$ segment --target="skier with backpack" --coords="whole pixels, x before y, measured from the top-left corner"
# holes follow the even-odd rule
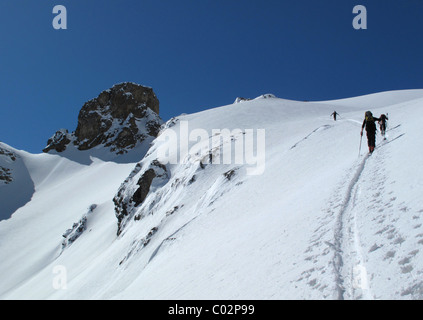
[[[386,139],[385,135],[386,129],[386,121],[389,120],[387,116],[384,114],[383,113],[380,117],[379,126],[380,124],[380,129],[381,133],[384,138],[385,141]]]
[[[363,131],[365,127],[367,135],[369,151],[370,155],[374,151],[375,147],[376,137],[376,126],[375,122],[377,121],[381,121],[381,119],[374,117],[370,111],[365,112],[365,118],[363,122],[361,132],[361,136],[363,136]]]

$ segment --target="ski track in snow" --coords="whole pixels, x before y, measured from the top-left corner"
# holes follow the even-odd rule
[[[370,156],[366,155],[361,162],[355,172],[355,174],[349,184],[338,214],[335,233],[335,249],[334,266],[336,273],[336,279],[338,299],[356,298],[356,290],[361,289],[365,298],[368,299],[373,297],[368,286],[368,278],[366,269],[361,251],[361,247],[359,235],[357,229],[357,217],[354,210],[356,197],[359,190],[359,184],[360,178],[365,168],[367,162]]]
[[[334,248],[335,252],[333,261],[333,265],[335,272],[335,279],[337,291],[336,295],[338,299],[342,300],[349,299],[357,299],[374,300],[375,296],[370,285],[370,278],[366,266],[366,260],[363,253],[363,248],[358,226],[357,227],[359,218],[357,213],[356,204],[357,196],[361,193],[360,186],[361,178],[368,162],[373,161],[373,158],[382,147],[402,137],[404,132],[392,139],[386,141],[382,141],[377,147],[374,154],[366,154],[359,164],[354,166],[354,175],[350,180],[347,188],[338,212],[334,237]],[[390,129],[391,130],[399,129],[400,125]]]
[[[306,260],[313,263],[311,268],[303,272],[301,277],[297,282],[305,280],[309,286],[320,291],[324,298],[330,297],[328,291],[333,290],[333,298],[340,300],[352,300],[359,299],[372,300],[377,298],[372,289],[372,275],[368,273],[366,263],[367,259],[359,230],[361,209],[357,204],[362,191],[363,175],[366,175],[368,170],[373,170],[375,163],[373,158],[378,155],[379,149],[403,137],[405,133],[400,133],[392,138],[380,143],[372,155],[367,154],[359,158],[348,172],[334,193],[333,199],[329,201],[329,205],[324,211],[328,214],[321,218],[320,227],[316,229],[306,253],[308,254]],[[325,276],[328,267],[333,270],[334,279],[332,284]],[[374,181],[379,190],[376,194],[382,194],[383,181]],[[400,125],[389,129],[395,134]],[[378,246],[374,244],[370,252],[377,250]],[[333,253],[332,258],[328,260],[329,252]],[[380,179],[387,179],[382,173]]]
[[[381,142],[379,134],[375,152],[371,155],[363,154],[357,158],[355,131],[344,131],[344,124],[356,130],[363,122],[353,119],[342,119],[337,122],[315,122],[315,118],[303,119],[284,111],[283,104],[269,101],[280,109],[275,120],[287,118],[288,130],[264,118],[253,125],[269,127],[267,139],[272,155],[279,156],[268,163],[268,176],[245,178],[243,167],[179,166],[171,167],[172,176],[168,183],[153,191],[145,201],[145,209],[136,211],[117,242],[116,223],[111,198],[132,167],[94,163],[93,169],[69,166],[68,161],[62,162],[66,175],[60,178],[57,165],[53,173],[43,167],[42,174],[35,170],[38,186],[43,184],[38,198],[9,221],[2,222],[10,239],[0,247],[8,256],[2,265],[3,281],[7,284],[1,298],[27,297],[68,298],[210,298],[268,298],[353,300],[360,299],[423,299],[423,205],[420,199],[421,181],[415,166],[422,162],[420,139],[410,139],[418,133],[419,121],[410,110],[403,108],[416,103],[402,103],[390,119],[404,123],[388,127],[386,140]],[[71,171],[90,173],[90,178],[97,179],[101,196],[78,195],[79,206],[64,201],[68,208],[62,208],[55,197],[67,200]],[[61,234],[81,217],[84,203],[99,203],[88,230],[58,258],[52,255],[60,248]],[[52,277],[50,268],[57,262],[69,269],[69,290],[61,292],[49,287]],[[210,114],[215,122],[209,124],[210,116],[192,120],[197,127],[226,127],[233,119],[217,109]],[[43,219],[30,233],[22,229],[19,242],[13,228],[19,220],[33,222],[35,213]],[[47,222],[60,227],[39,241],[31,234],[40,235]],[[85,180],[80,173],[73,185],[82,187]],[[40,200],[50,199],[44,217]],[[350,116],[360,119],[362,112],[352,110]],[[33,167],[38,170],[39,163],[28,156]],[[291,133],[291,125],[296,129],[300,123],[306,125]],[[239,111],[231,107],[232,117],[237,116]],[[245,183],[238,192],[233,192],[245,179]],[[363,149],[367,149],[367,140],[363,137]],[[61,189],[55,190],[59,181]],[[12,265],[18,263],[22,270]],[[138,179],[133,178],[134,188]]]
[[[290,149],[291,150],[295,148],[301,143],[305,141],[315,133],[322,130],[326,130],[332,127],[331,125],[325,125],[321,126],[312,131],[312,132],[299,141],[294,144]]]

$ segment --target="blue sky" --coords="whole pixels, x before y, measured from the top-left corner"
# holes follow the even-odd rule
[[[0,0],[0,140],[16,148],[38,153],[45,146],[47,139],[59,128],[76,129],[78,112],[85,102],[117,83],[129,81],[153,87],[160,101],[160,114],[164,120],[182,113],[190,113],[231,103],[239,96],[252,98],[265,93],[272,93],[281,98],[300,100],[322,100],[342,98],[389,90],[423,88],[423,45],[421,38],[423,27],[423,2],[419,0],[370,0],[366,1],[334,0],[119,0]],[[53,7],[60,4],[67,7],[68,30],[56,30],[52,27]],[[359,4],[367,7],[368,30],[356,30],[352,27],[353,7]]]

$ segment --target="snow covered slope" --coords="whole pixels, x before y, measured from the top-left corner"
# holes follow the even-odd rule
[[[418,169],[422,161],[419,111],[423,106],[423,89],[383,93],[344,100],[308,103],[278,99],[271,95],[169,120],[141,162],[128,164],[96,159],[89,163],[60,155],[34,155],[12,149],[23,161],[34,186],[33,198],[17,210],[10,219],[0,221],[0,298],[78,299],[423,299],[423,225],[422,174]],[[367,156],[365,140],[359,157],[360,132],[363,115],[370,105],[374,115],[388,113],[390,118],[386,142],[378,138],[375,154]],[[247,137],[254,137],[256,162],[235,161],[240,145],[246,146]],[[219,152],[230,146],[231,161],[218,165]],[[202,139],[185,140],[186,130],[203,134]],[[265,129],[265,154],[261,153],[259,135]],[[342,116],[336,123],[329,118],[334,109]],[[171,136],[177,137],[177,147],[172,143]]]
[[[18,156],[32,183],[33,193],[27,203],[15,211],[10,219],[0,221],[0,250],[2,258],[1,269],[4,273],[0,278],[1,289],[3,293],[12,287],[23,283],[48,266],[49,263],[61,255],[62,249],[63,234],[82,218],[94,203],[97,207],[88,218],[88,228],[98,220],[102,221],[98,226],[104,226],[109,220],[113,230],[116,223],[113,216],[108,216],[106,212],[113,212],[113,205],[111,199],[114,195],[119,185],[132,169],[133,164],[117,164],[113,162],[103,162],[95,158],[90,165],[84,165],[56,155],[44,154],[33,155],[23,151],[13,150]],[[0,186],[2,197],[4,193],[11,198],[2,198],[2,213],[4,204],[10,207],[10,202],[20,194],[7,186]],[[17,188],[26,187],[27,177],[16,180]],[[41,286],[32,294],[36,296],[42,292]],[[112,230],[111,235],[116,232]]]
[[[19,208],[23,206],[28,202],[29,202],[34,192],[34,185],[32,180],[21,156],[18,155],[18,152],[11,147],[3,143],[0,143],[0,202],[1,206],[0,213],[0,220],[7,219]]]

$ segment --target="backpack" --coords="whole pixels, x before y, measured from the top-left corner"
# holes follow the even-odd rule
[[[371,112],[369,111],[368,110],[365,114],[366,127],[366,131],[369,132],[376,132],[377,129],[376,128],[375,121]]]
[[[371,112],[369,111],[368,110],[365,114],[366,123],[367,122],[374,121],[373,118],[373,116]]]

